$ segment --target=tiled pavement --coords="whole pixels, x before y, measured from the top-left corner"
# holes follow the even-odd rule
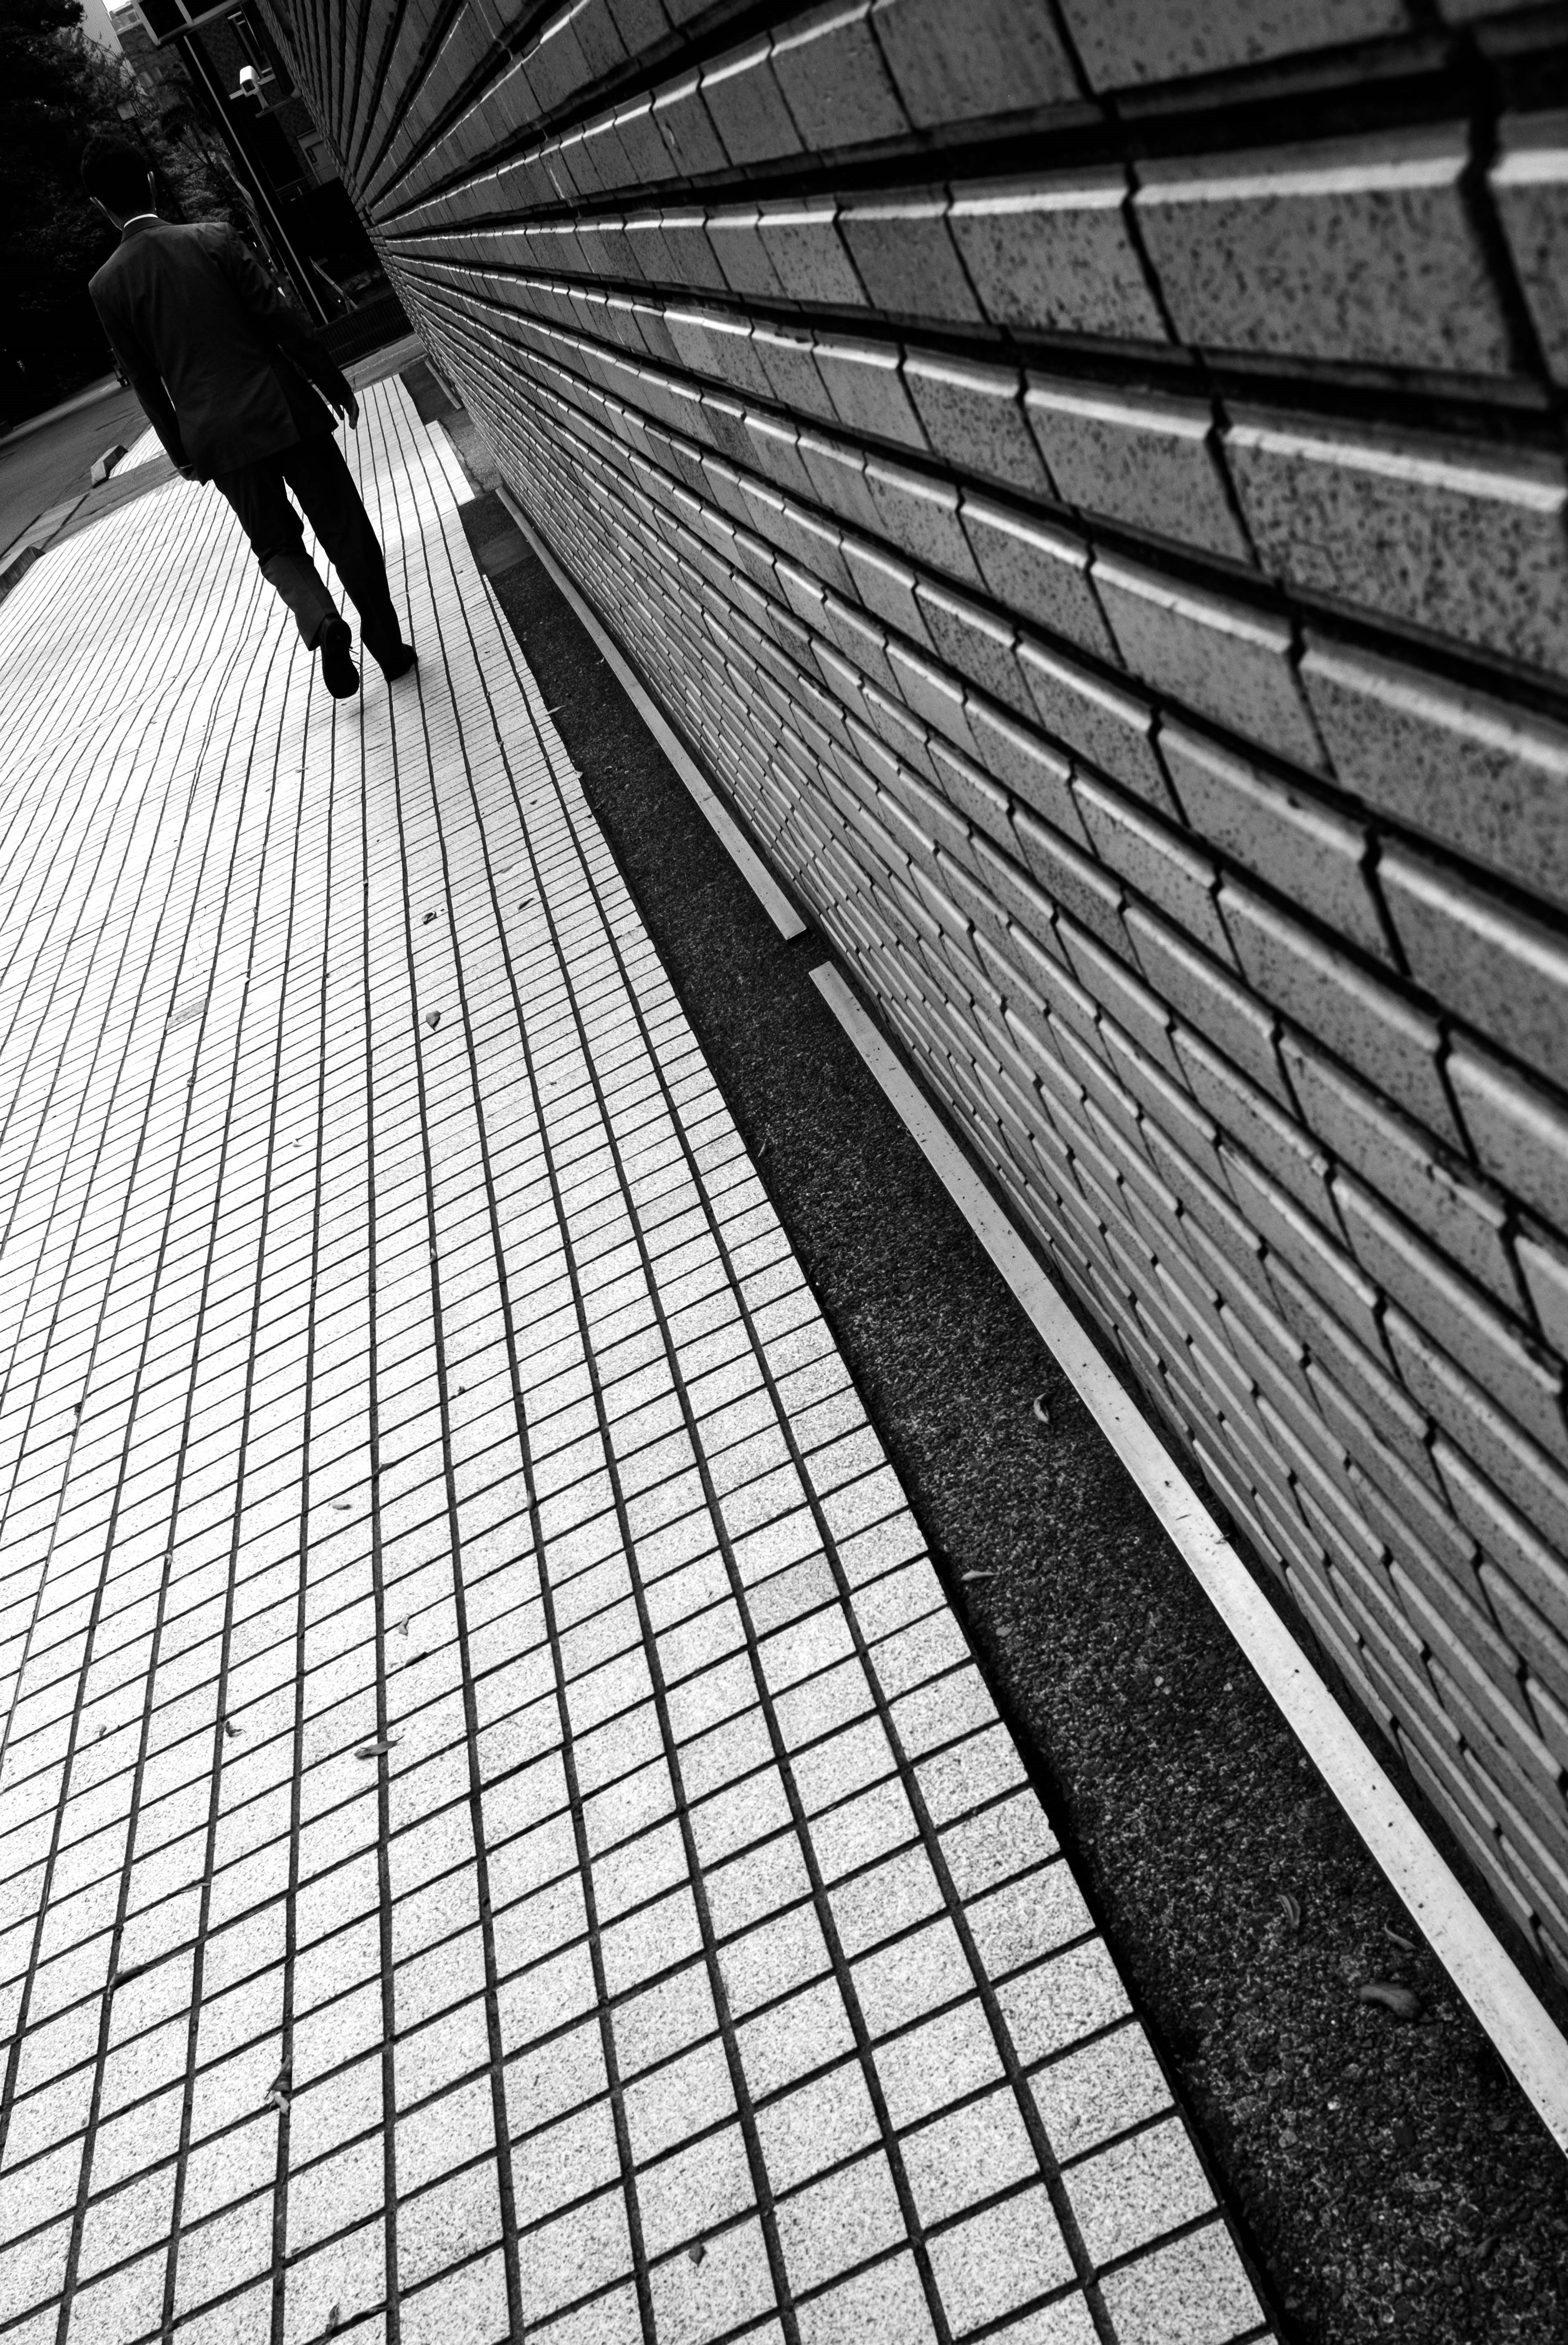
[[[555,2345],[1004,2337],[1011,2345],[1209,2345],[1263,2334],[1256,2301],[1146,2043],[928,1563],[913,1520],[461,531],[457,466],[393,382],[372,392],[352,441],[423,657],[416,678],[333,707],[212,492],[164,487],[51,552],[0,611],[0,1482],[5,1734],[0,1791],[0,2339],[7,2345],[385,2339],[437,2345],[536,2335]]]

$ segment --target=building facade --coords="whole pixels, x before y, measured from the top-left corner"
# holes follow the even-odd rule
[[[492,441],[509,482],[900,1043],[1035,1246],[1125,1367],[1339,1678],[1385,1731],[1545,1971],[1568,1980],[1568,545],[1562,421],[1568,370],[1568,93],[1562,11],[1473,0],[859,0],[768,10],[730,1],[257,0],[411,317]]]

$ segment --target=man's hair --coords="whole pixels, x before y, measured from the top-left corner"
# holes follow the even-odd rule
[[[80,165],[81,183],[87,194],[123,218],[148,208],[149,168],[146,156],[121,136],[104,130],[94,130],[86,143]]]

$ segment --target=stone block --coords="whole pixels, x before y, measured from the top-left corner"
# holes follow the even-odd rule
[[[1161,724],[1159,748],[1176,797],[1195,831],[1329,926],[1379,958],[1390,957],[1385,933],[1364,869],[1368,838],[1363,827],[1287,782],[1179,726]]]
[[[1329,1161],[1308,1133],[1222,1051],[1179,1020],[1173,1027],[1172,1039],[1179,1071],[1202,1106],[1208,1111],[1227,1138],[1259,1163],[1323,1225],[1338,1235],[1338,1219],[1328,1184]]]
[[[1166,331],[1127,228],[1125,179],[1121,170],[1108,167],[1023,182],[1002,181],[967,185],[955,199],[950,218],[951,228],[986,315],[995,324],[1020,329],[1106,336],[1165,343]]]
[[[1043,0],[1021,7],[1015,0],[966,0],[959,10],[948,0],[875,0],[871,23],[911,123],[927,128],[1076,100],[1077,82]]]
[[[971,727],[981,765],[1022,804],[1087,848],[1091,845],[1071,789],[1071,766],[1026,726],[1016,724],[1001,712],[976,702],[970,710]]]
[[[904,357],[904,381],[932,450],[963,473],[983,477],[1034,495],[1051,494],[1051,484],[1025,420],[1022,401],[1022,378],[1017,370],[913,350]]]
[[[1280,1055],[1307,1125],[1325,1146],[1390,1201],[1443,1252],[1512,1311],[1521,1308],[1521,1294],[1504,1240],[1507,1200],[1474,1174],[1457,1153],[1445,1149],[1305,1038],[1289,1032],[1282,1040]]]
[[[1136,895],[1154,904],[1218,959],[1235,965],[1230,945],[1215,906],[1216,868],[1177,833],[1113,788],[1081,777],[1073,783],[1074,796],[1084,825],[1099,857],[1128,883]]]
[[[1251,550],[1232,507],[1216,451],[1212,410],[1197,400],[1135,398],[1108,388],[1064,382],[1032,374],[1027,381],[1025,412],[1060,499],[1082,510],[1124,523],[1139,533],[1192,544],[1240,562],[1251,563]]]
[[[697,74],[690,73],[672,82],[655,93],[653,111],[655,125],[668,148],[675,173],[685,178],[726,169],[730,158],[705,104]]]
[[[962,595],[923,582],[917,590],[927,634],[943,659],[966,678],[1020,716],[1029,715],[1033,705],[1016,662],[1016,631],[1010,621],[1001,620]]]
[[[778,299],[783,292],[760,235],[760,212],[754,207],[715,211],[707,220],[708,239],[728,290],[748,299]]]
[[[801,151],[802,139],[775,77],[767,36],[747,44],[708,66],[701,76],[700,96],[729,163],[737,166],[764,161]]]
[[[873,459],[865,465],[866,486],[879,516],[881,533],[912,558],[951,577],[979,586],[982,577],[960,521],[958,491],[891,462]]]
[[[1410,622],[1428,631],[1559,673],[1568,662],[1568,479],[1559,458],[1519,453],[1503,456],[1453,442],[1415,439],[1386,431],[1272,421],[1237,411],[1225,439],[1226,454],[1261,563],[1290,585]]]
[[[1568,1082],[1568,939],[1465,876],[1409,848],[1390,846],[1380,861],[1380,884],[1413,975],[1440,999],[1454,1002],[1470,1023],[1557,1082]]]
[[[1091,574],[1124,662],[1135,677],[1301,765],[1320,767],[1324,761],[1291,660],[1291,631],[1287,621],[1224,595],[1195,587],[1137,564],[1097,554]]]
[[[890,645],[890,657],[897,675],[901,696],[923,724],[946,736],[966,753],[973,755],[974,746],[964,712],[962,688],[954,678],[903,645],[896,643]]]
[[[669,152],[653,117],[653,104],[651,94],[617,111],[613,117],[613,131],[626,159],[628,176],[626,184],[634,188],[657,183],[669,176]]]
[[[822,335],[817,338],[817,364],[833,401],[838,420],[850,431],[893,442],[925,452],[926,442],[921,423],[905,386],[897,346]]]
[[[804,415],[828,421],[837,421],[837,411],[817,366],[815,339],[810,334],[758,322],[751,330],[752,347],[774,399],[796,416]]]
[[[829,0],[829,4],[791,21],[789,30],[774,36],[773,61],[775,74],[807,147],[819,153],[906,136],[910,125],[870,25],[871,0]]]
[[[1568,381],[1568,113],[1506,117],[1501,128],[1500,153],[1489,175],[1490,188],[1548,367],[1557,381]]]
[[[1438,1071],[1439,1032],[1434,1023],[1332,941],[1319,938],[1241,883],[1227,877],[1219,891],[1221,910],[1242,967],[1258,993],[1448,1142],[1460,1141]]]
[[[799,444],[801,456],[815,484],[818,496],[823,503],[874,537],[884,535],[885,523],[867,482],[865,458],[838,440],[814,432],[801,432]]]
[[[677,285],[695,290],[724,291],[728,284],[708,234],[708,216],[700,209],[672,209],[655,214],[629,216],[626,222],[626,243],[636,258],[637,271],[647,282]]]
[[[853,536],[845,536],[842,552],[859,599],[869,609],[918,645],[930,646],[930,640],[917,597],[915,574],[887,551]]]
[[[1562,1373],[1550,1366],[1486,1297],[1469,1286],[1432,1249],[1348,1175],[1336,1175],[1335,1193],[1350,1244],[1363,1268],[1536,1439],[1559,1456],[1568,1456],[1568,1436],[1562,1416]]]
[[[1560,1551],[1568,1547],[1568,1476],[1475,1378],[1392,1304],[1385,1312],[1385,1333],[1405,1387],[1464,1456],[1519,1508],[1549,1545]],[[1440,1449],[1436,1458],[1447,1486],[1450,1477]]]
[[[1092,86],[1100,91],[1127,88],[1265,63],[1293,55],[1404,31],[1409,27],[1403,0],[1062,0],[1063,12]]]
[[[1205,349],[1493,375],[1511,371],[1512,350],[1506,320],[1461,192],[1469,144],[1463,127],[1438,127],[1227,157],[1161,160],[1141,166],[1136,207],[1143,237],[1177,335]]]
[[[864,301],[860,283],[837,231],[837,208],[831,198],[763,203],[759,208],[759,232],[782,291],[790,299],[804,303],[845,308],[860,307]]]
[[[1476,1156],[1484,1172],[1540,1212],[1557,1229],[1568,1232],[1568,1105],[1467,1038],[1461,1037],[1451,1050],[1447,1068]]]
[[[1153,710],[1149,704],[1065,656],[1026,636],[1021,639],[1019,655],[1044,730],[1149,802],[1173,814],[1176,810],[1153,746]]]
[[[1185,1022],[1217,1045],[1283,1106],[1291,1104],[1276,1051],[1277,1020],[1266,1005],[1256,1000],[1234,976],[1197,948],[1187,936],[1157,913],[1135,905],[1126,915],[1126,928],[1139,969],[1152,989]]]
[[[1550,1246],[1534,1237],[1520,1236],[1515,1243],[1522,1277],[1545,1339],[1559,1355],[1568,1356],[1568,1254],[1559,1246]]]
[[[675,360],[692,371],[714,375],[738,391],[766,399],[774,396],[769,377],[753,341],[750,326],[726,311],[673,308],[658,312]]]
[[[1088,579],[1088,549],[1083,542],[1050,523],[1033,519],[964,491],[961,511],[963,528],[988,591],[1002,604],[1052,633],[1105,658],[1115,657],[1115,646]]]
[[[950,199],[944,189],[846,200],[840,214],[840,227],[871,307],[892,318],[970,323],[980,321],[982,312],[948,228]]]
[[[1536,713],[1367,650],[1309,634],[1300,675],[1339,778],[1373,807],[1568,909],[1568,728]]]

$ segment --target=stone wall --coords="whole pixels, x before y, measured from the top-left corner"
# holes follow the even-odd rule
[[[1412,1769],[1539,1954],[1568,1978],[1568,1447],[1562,1367],[1568,1339],[1568,571],[1562,414],[1568,373],[1568,113],[1563,13],[1461,0],[843,0],[802,11],[725,1],[266,0],[412,318],[494,443],[512,485],[969,1141],[1027,1231]]]

